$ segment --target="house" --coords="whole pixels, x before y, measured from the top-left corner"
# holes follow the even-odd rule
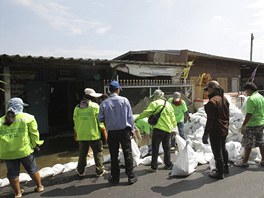
[[[114,59],[120,60],[143,61],[165,63],[169,64],[174,63],[185,63],[192,62],[187,79],[191,80],[195,89],[194,94],[196,98],[204,98],[203,88],[200,77],[204,74],[210,74],[211,78],[219,82],[226,92],[237,92],[241,90],[241,86],[250,78],[252,73],[258,65],[259,66],[257,70],[256,75],[254,82],[259,88],[259,89],[263,89],[264,85],[264,63],[255,62],[244,60],[224,57],[207,54],[188,50],[149,50],[145,51],[131,51],[124,54]]]
[[[239,91],[242,84],[248,80],[257,65],[259,65],[254,82],[263,90],[264,84],[264,71],[263,63],[254,62],[205,54],[186,50],[168,50],[164,51],[156,50],[151,50],[147,51],[130,51],[112,60],[100,59],[78,59],[58,57],[38,57],[14,55],[0,55],[0,79],[7,84],[0,83],[5,92],[0,91],[0,115],[5,114],[6,103],[10,97],[21,97],[25,102],[31,104],[25,110],[35,116],[39,125],[39,129],[42,134],[57,134],[63,132],[72,132],[73,123],[72,118],[73,109],[77,105],[83,94],[84,88],[89,87],[94,89],[98,92],[107,93],[107,84],[112,79],[117,79],[122,85],[123,89],[121,94],[130,100],[132,107],[136,105],[139,101],[152,94],[155,89],[160,88],[167,94],[171,94],[175,91],[183,91],[190,99],[203,98],[203,91],[197,80],[201,74],[206,73],[210,74],[212,78],[218,80],[227,92]]]
[[[40,133],[56,134],[63,132],[72,131],[73,127],[72,117],[74,108],[78,103],[83,95],[84,88],[89,87],[94,89],[98,92],[107,92],[107,83],[112,79],[118,79],[122,84],[124,88],[123,94],[129,98],[132,104],[136,104],[140,99],[150,95],[152,93],[147,91],[139,93],[138,87],[135,84],[139,82],[144,89],[148,86],[150,90],[154,85],[154,80],[160,75],[180,75],[183,65],[172,63],[155,63],[143,61],[135,61],[87,59],[78,59],[58,57],[39,57],[12,55],[12,56],[4,54],[0,56],[0,79],[7,84],[1,84],[3,91],[0,91],[0,114],[4,116],[7,100],[12,97],[21,97],[26,103],[30,104],[25,110],[35,116],[38,122]],[[126,66],[139,67],[144,68],[142,76],[138,76],[132,75],[124,70]],[[164,82],[156,80],[155,84],[160,84]],[[128,88],[135,87],[134,92]],[[123,72],[118,70],[122,68]],[[119,72],[123,74],[119,76]],[[129,69],[130,72],[134,69]],[[155,74],[152,73],[155,69]]]

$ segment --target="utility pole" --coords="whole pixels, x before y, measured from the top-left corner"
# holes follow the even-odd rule
[[[253,47],[253,43],[254,37],[252,32],[251,35],[251,39],[250,52],[250,61],[252,61]]]

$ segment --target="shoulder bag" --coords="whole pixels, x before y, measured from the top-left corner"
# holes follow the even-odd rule
[[[151,125],[156,125],[161,114],[161,113],[165,107],[166,103],[166,99],[164,103],[164,104],[161,110],[156,114],[150,115],[148,119],[148,123]]]

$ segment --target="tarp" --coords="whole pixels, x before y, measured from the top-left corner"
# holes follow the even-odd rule
[[[177,66],[168,66],[148,65],[143,65],[133,64],[129,64],[121,63],[123,64],[117,63],[111,63],[110,66],[115,69],[132,75],[143,77],[163,76],[171,76],[180,78],[182,74],[183,70],[183,67]]]

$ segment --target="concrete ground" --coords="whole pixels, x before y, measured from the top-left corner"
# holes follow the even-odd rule
[[[34,188],[32,182],[22,185],[25,191],[23,197],[31,198],[44,197],[72,197],[111,198],[119,198],[123,197],[130,198],[140,197],[151,198],[166,197],[189,198],[264,198],[264,167],[256,165],[245,168],[230,166],[230,174],[226,176],[224,180],[216,180],[208,177],[208,164],[198,166],[196,171],[187,177],[168,177],[169,170],[161,170],[163,165],[159,166],[159,171],[155,173],[150,173],[145,170],[149,167],[141,165],[135,168],[135,172],[138,176],[138,182],[132,185],[127,185],[127,178],[124,172],[124,169],[121,169],[121,174],[120,183],[114,186],[109,184],[107,180],[109,173],[97,179],[94,175],[95,167],[90,167],[86,169],[86,175],[81,179],[77,176],[75,171],[73,171],[48,178],[43,179],[43,183],[45,187],[45,191],[41,193],[37,193],[33,192]],[[4,198],[9,197],[13,197],[13,193],[10,187],[0,188],[0,197]],[[110,164],[106,164],[106,168],[110,169]]]

